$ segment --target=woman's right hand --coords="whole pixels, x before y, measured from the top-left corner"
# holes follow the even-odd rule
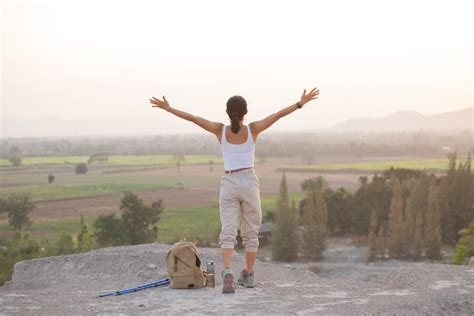
[[[308,102],[312,100],[317,99],[319,94],[319,90],[315,87],[307,94],[306,93],[306,89],[304,89],[304,91],[299,102],[300,102],[301,105],[303,105]]]
[[[168,102],[165,97],[166,96],[163,96],[163,100],[159,100],[158,98],[153,97],[149,100],[151,104],[155,104],[151,106],[153,107],[157,107],[165,110],[169,110],[171,108]]]

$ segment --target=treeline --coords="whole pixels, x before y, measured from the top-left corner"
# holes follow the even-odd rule
[[[279,202],[275,213],[268,215],[266,219],[273,219],[275,227],[272,238],[272,250],[275,260],[290,260],[295,259],[299,249],[307,258],[317,258],[325,248],[323,236],[343,234],[368,235],[369,250],[368,259],[385,258],[422,258],[439,259],[442,242],[454,246],[458,242],[461,229],[466,228],[474,218],[474,175],[471,170],[471,159],[469,155],[465,162],[457,162],[457,156],[455,152],[450,157],[446,176],[438,176],[417,170],[393,168],[386,170],[380,175],[375,174],[370,181],[367,177],[360,177],[360,186],[353,194],[342,188],[335,190],[329,188],[323,177],[307,179],[302,184],[302,188],[308,195],[301,201],[297,213],[287,201],[286,176],[282,179]],[[317,255],[313,256],[306,250],[312,242]],[[298,231],[302,232],[298,238]]]
[[[377,156],[394,157],[407,156],[430,157],[444,155],[449,148],[457,148],[462,152],[473,152],[474,134],[467,132],[415,132],[393,133],[337,133],[320,132],[316,133],[268,133],[259,137],[259,145],[256,150],[257,157],[294,157],[301,158],[302,162],[311,162],[315,157],[324,158],[344,155],[344,157]],[[220,155],[220,149],[215,137],[209,134],[196,134],[194,135],[161,135],[151,136],[92,138],[93,137],[53,139],[49,138],[9,138],[0,140],[0,151],[2,159],[9,159],[13,157],[91,155],[95,153],[106,153],[110,155],[144,155],[173,154],[180,153],[186,155]]]

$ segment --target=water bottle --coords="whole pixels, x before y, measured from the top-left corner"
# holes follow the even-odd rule
[[[210,287],[214,288],[215,286],[215,266],[213,261],[211,261],[206,264],[207,268],[207,286]]]
[[[211,261],[207,263],[207,272],[210,274],[214,274],[215,272],[215,266],[213,261]]]

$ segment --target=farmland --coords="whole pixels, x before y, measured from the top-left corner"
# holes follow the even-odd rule
[[[161,198],[165,207],[158,228],[159,241],[169,243],[183,237],[215,240],[219,229],[218,203],[217,205],[219,179],[224,172],[221,157],[205,156],[186,156],[179,171],[166,154],[155,156],[112,156],[106,162],[89,164],[87,174],[76,174],[72,164],[87,161],[88,157],[84,156],[52,157],[27,157],[22,160],[22,168],[17,170],[7,164],[8,160],[3,160],[0,172],[0,197],[6,197],[14,193],[29,192],[36,208],[30,214],[33,223],[28,230],[31,235],[43,240],[55,240],[62,231],[78,232],[80,227],[79,216],[83,215],[90,227],[98,216],[119,212],[120,199],[125,191],[132,191],[148,205]],[[331,187],[344,187],[352,191],[358,187],[358,177],[372,170],[382,170],[391,166],[421,169],[436,169],[443,170],[446,166],[446,160],[439,159],[382,161],[343,163],[322,163],[307,165],[272,159],[264,163],[256,163],[255,169],[261,183],[262,207],[264,213],[274,209],[282,172],[277,170],[298,171],[300,167],[306,169],[301,172],[288,172],[287,177],[290,194],[297,202],[303,197],[300,186],[302,181],[311,176],[323,175]],[[5,216],[0,219],[0,237],[10,236],[12,232]],[[50,172],[56,177],[53,183],[48,183],[47,177]],[[312,170],[315,174],[308,175],[307,170]],[[215,162],[211,169],[209,159]]]

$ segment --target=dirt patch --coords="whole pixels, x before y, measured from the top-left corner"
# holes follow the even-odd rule
[[[123,193],[104,196],[79,198],[75,199],[68,199],[56,201],[35,202],[35,208],[31,213],[31,219],[71,218],[72,217],[77,218],[80,214],[89,215],[99,215],[108,214],[119,211],[120,200],[123,198]],[[163,189],[135,192],[143,201],[145,204],[149,204],[161,198],[166,208],[190,207],[198,205],[204,205],[213,199],[217,199],[217,189],[213,190],[209,189],[171,189]]]

